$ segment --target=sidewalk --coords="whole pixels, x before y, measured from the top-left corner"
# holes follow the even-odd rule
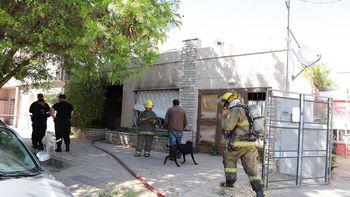
[[[173,161],[167,161],[166,165],[163,164],[165,153],[151,152],[151,158],[133,157],[134,149],[98,142],[95,145],[114,153],[127,165],[157,190],[166,196],[184,196],[192,197],[199,196],[204,197],[227,196],[240,196],[244,197],[255,196],[249,185],[248,179],[240,164],[238,171],[238,181],[235,183],[237,190],[233,192],[219,187],[219,182],[224,180],[223,165],[221,156],[211,156],[207,154],[195,154],[195,160],[200,165],[194,165],[190,156],[186,156],[186,163],[177,168]],[[91,146],[91,142],[82,140],[72,139],[71,152],[66,152],[56,153],[50,161],[44,165],[55,177],[69,187],[74,196],[78,197],[99,196],[135,196],[141,197],[148,196],[156,196],[134,177],[120,164],[111,156]],[[332,172],[332,181],[330,185],[313,186],[267,191],[268,197],[317,197],[329,196],[336,197],[343,197],[350,196],[350,190],[349,186],[350,176],[350,157],[346,158],[341,156],[337,158],[338,165],[342,164]]]
[[[44,165],[55,177],[69,187],[74,196],[97,196],[112,193],[116,196],[156,196],[134,177],[120,164],[112,157],[105,153],[91,146],[90,142],[79,140],[72,140],[71,150],[69,153],[65,152],[57,153],[52,157],[54,162],[50,162]],[[186,162],[178,168],[173,161],[167,161],[166,166],[163,163],[166,153],[151,152],[151,157],[147,158],[143,157],[133,157],[134,149],[102,143],[96,142],[95,145],[108,150],[114,153],[134,171],[157,190],[166,196],[227,196],[228,192],[218,186],[219,182],[224,180],[222,168],[222,157],[218,156],[212,156],[205,154],[195,154],[195,159],[200,165],[194,165],[191,158],[187,155]],[[243,173],[243,169],[240,169],[239,181],[236,183],[243,189],[251,193],[247,178]]]

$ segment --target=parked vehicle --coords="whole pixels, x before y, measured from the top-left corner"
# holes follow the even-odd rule
[[[36,197],[44,197],[48,196],[59,197],[71,197],[72,195],[67,187],[62,183],[58,181],[44,169],[41,166],[39,161],[45,161],[51,158],[47,152],[38,152],[35,157],[29,150],[15,131],[8,127],[0,121],[0,186],[1,196]]]
[[[0,121],[0,126],[6,126],[1,120]]]

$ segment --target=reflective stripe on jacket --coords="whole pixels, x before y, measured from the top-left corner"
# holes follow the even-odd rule
[[[256,142],[254,141],[235,141],[231,144],[235,147],[246,148],[250,147],[254,147],[256,146]]]

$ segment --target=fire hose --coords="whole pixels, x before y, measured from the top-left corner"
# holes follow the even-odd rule
[[[149,184],[139,175],[134,171],[127,165],[118,157],[113,153],[112,152],[95,145],[94,144],[95,141],[92,141],[92,146],[110,155],[115,159],[128,171],[138,180],[147,188],[154,193],[159,197],[164,197],[166,196],[162,194],[157,190]]]

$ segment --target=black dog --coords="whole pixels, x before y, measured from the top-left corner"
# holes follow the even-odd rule
[[[180,167],[180,166],[177,161],[177,152],[179,151],[183,156],[183,160],[182,165],[185,161],[186,163],[185,155],[190,154],[191,154],[192,159],[195,165],[198,165],[194,159],[193,152],[193,143],[191,141],[187,141],[186,144],[178,144],[171,146],[170,147],[169,155],[165,157],[164,166],[166,163],[167,159],[172,158],[174,158],[174,160],[177,166]]]

